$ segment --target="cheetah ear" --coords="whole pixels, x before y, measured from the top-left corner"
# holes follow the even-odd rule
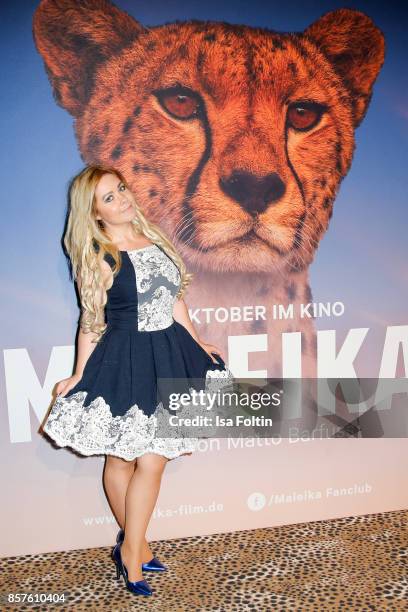
[[[123,48],[133,42],[143,30],[143,26],[126,13],[105,0],[42,0],[34,13],[33,22],[33,35],[36,46],[44,61],[46,71],[50,80],[57,103],[75,116],[79,115],[91,96],[95,74],[98,67]]]
[[[384,62],[385,46],[384,35],[368,16],[357,10],[345,8],[328,12],[306,29],[303,34],[308,36],[327,57],[331,62],[351,94],[354,116],[355,127],[358,127],[365,115],[371,98],[373,85]]]

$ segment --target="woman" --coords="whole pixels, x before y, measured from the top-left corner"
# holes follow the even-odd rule
[[[161,389],[158,381],[168,379],[186,380],[197,379],[205,389],[210,378],[229,379],[230,373],[216,347],[200,340],[190,318],[182,295],[192,278],[172,244],[158,227],[145,218],[123,176],[117,169],[91,165],[77,175],[71,184],[68,222],[64,240],[80,295],[81,309],[76,367],[73,375],[56,384],[57,397],[44,425],[44,431],[60,446],[69,446],[83,455],[106,454],[106,460],[103,479],[109,502],[121,529],[112,556],[116,564],[117,578],[122,574],[127,588],[135,594],[151,595],[152,591],[141,571],[164,571],[168,569],[152,553],[145,535],[158,495],[163,471],[167,461],[192,452],[197,447],[197,439],[185,437],[158,437],[158,416],[167,414],[169,394]]]

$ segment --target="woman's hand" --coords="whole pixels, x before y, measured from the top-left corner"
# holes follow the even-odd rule
[[[71,389],[81,380],[82,376],[77,374],[72,375],[72,376],[57,383],[56,391],[58,396],[60,396],[64,397],[65,394],[69,392],[70,388]]]
[[[215,346],[211,344],[208,344],[204,342],[199,340],[198,342],[203,349],[208,353],[214,363],[218,363],[211,354],[211,352],[217,353],[218,354],[222,357],[219,349]]]

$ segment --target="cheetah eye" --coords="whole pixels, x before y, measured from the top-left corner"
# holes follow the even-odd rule
[[[197,116],[200,108],[200,102],[196,95],[192,91],[187,88],[176,86],[155,93],[162,107],[170,114],[178,119],[186,120],[191,118]]]
[[[313,102],[301,102],[297,101],[289,105],[287,113],[287,126],[299,131],[305,131],[309,130],[319,122],[323,114],[327,109],[325,105]]]

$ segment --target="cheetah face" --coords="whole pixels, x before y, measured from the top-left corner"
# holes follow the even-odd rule
[[[354,147],[354,131],[366,113],[374,83],[384,60],[384,37],[367,15],[347,8],[327,13],[301,33],[279,33],[266,29],[212,22],[188,21],[147,28],[109,2],[88,0],[85,8],[75,1],[43,0],[36,10],[33,29],[36,45],[43,58],[57,102],[73,115],[79,148],[85,162],[113,165],[122,170],[145,214],[168,233],[184,258],[202,269],[225,271],[287,272],[307,268],[328,225],[336,193],[351,164]]]

